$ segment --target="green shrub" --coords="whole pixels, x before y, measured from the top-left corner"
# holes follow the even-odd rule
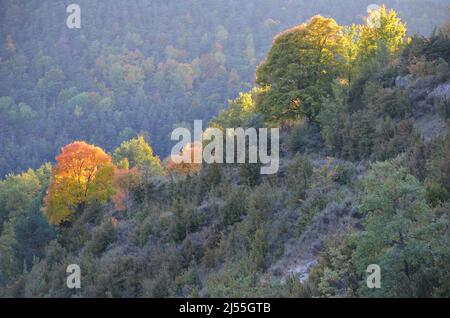
[[[287,179],[287,184],[289,188],[292,195],[291,203],[296,206],[303,201],[306,197],[306,192],[309,188],[311,184],[311,178],[313,174],[313,166],[309,159],[304,156],[298,154],[289,162],[287,170],[288,174]]]
[[[315,193],[305,202],[301,209],[301,214],[299,218],[297,227],[299,236],[301,236],[305,230],[311,223],[311,222],[317,214],[317,213],[321,211],[325,208],[327,204],[327,200],[325,195],[321,193]]]
[[[225,195],[224,202],[219,208],[219,212],[222,217],[222,222],[225,227],[232,225],[237,222],[239,222],[246,211],[245,202],[245,197],[246,193],[242,188],[236,187],[231,187],[230,192]]]
[[[99,255],[106,250],[108,246],[113,240],[115,236],[115,229],[112,223],[112,220],[108,218],[103,222],[101,226],[95,229],[93,233],[92,238],[89,242],[88,245],[89,250],[95,255]]]
[[[439,184],[435,183],[431,183],[427,185],[426,190],[427,198],[427,202],[433,206],[436,206],[440,204],[445,202],[450,199],[450,194],[445,187],[444,187]]]
[[[340,185],[348,185],[352,183],[353,177],[354,177],[356,173],[355,169],[353,165],[349,163],[343,163],[337,165],[334,170],[334,174],[333,175],[332,180]]]

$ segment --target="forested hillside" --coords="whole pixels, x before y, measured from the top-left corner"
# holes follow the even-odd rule
[[[63,30],[53,24],[64,19],[51,12],[60,6],[48,1],[19,4],[15,1],[1,1],[8,5],[1,15],[1,31],[7,45],[2,51],[0,114],[2,173],[30,168],[24,172],[6,175],[0,182],[0,297],[450,297],[450,29],[443,1],[386,1],[388,5],[366,14],[366,1],[257,1],[159,1],[107,2],[80,2],[86,15],[81,30]],[[194,119],[211,119],[208,124],[223,131],[233,127],[280,127],[280,166],[277,174],[261,175],[260,164],[179,164],[164,158],[171,148],[170,131],[180,125],[192,125]],[[81,289],[66,288],[67,265],[76,263],[82,269]],[[376,263],[381,269],[381,288],[367,288],[367,266]]]
[[[332,16],[341,24],[361,23],[370,1],[249,0],[153,1],[77,1],[82,9],[82,29],[70,30],[65,25],[67,3],[53,0],[35,1],[1,0],[0,5],[0,120],[1,134],[0,177],[12,172],[24,171],[29,167],[38,168],[43,162],[51,161],[60,148],[74,140],[83,139],[111,151],[123,141],[140,134],[146,135],[151,141],[156,153],[162,157],[167,156],[171,147],[167,140],[173,126],[190,126],[194,119],[209,120],[227,106],[228,99],[234,99],[239,91],[246,91],[253,85],[255,68],[267,53],[274,35],[319,13]],[[396,9],[408,24],[411,34],[429,35],[435,27],[441,26],[448,17],[447,2],[435,0],[388,0],[385,4]]]

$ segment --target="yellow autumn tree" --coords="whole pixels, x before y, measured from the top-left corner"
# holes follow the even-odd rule
[[[402,22],[393,9],[388,10],[385,6],[381,6],[379,9],[371,10],[366,18],[365,17],[366,24],[359,26],[358,51],[360,52],[361,62],[363,62],[373,57],[381,49],[386,49],[389,54],[394,54],[400,51],[400,50],[406,42],[406,36],[407,30],[406,23]]]
[[[56,158],[57,163],[52,171],[52,180],[45,198],[45,203],[44,212],[50,223],[57,225],[68,221],[72,221],[75,214],[83,210],[86,205],[96,201],[101,202],[107,201],[114,193],[113,181],[115,170],[111,157],[100,148],[86,143],[82,141],[76,141],[62,148],[61,152]]]
[[[343,79],[350,83],[351,83],[355,66],[356,66],[358,59],[359,52],[357,38],[358,40],[358,26],[354,24],[350,26],[344,26],[343,29],[339,54],[343,62]]]

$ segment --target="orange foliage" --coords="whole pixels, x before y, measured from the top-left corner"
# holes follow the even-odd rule
[[[57,163],[52,172],[53,177],[45,199],[45,206],[44,211],[51,224],[59,224],[65,221],[69,221],[73,218],[73,214],[77,209],[81,208],[86,204],[96,201],[105,202],[115,192],[112,185],[115,169],[111,157],[100,148],[86,143],[82,141],[76,141],[62,148],[61,153],[56,158]]]
[[[185,175],[197,172],[201,170],[202,164],[194,163],[195,154],[197,154],[198,158],[202,158],[202,148],[201,144],[193,143],[194,144],[189,144],[184,147],[181,154],[178,155],[177,158],[172,158],[170,157],[166,159],[165,167],[166,175],[176,173],[174,174]],[[181,160],[189,151],[190,153],[191,163],[182,162],[177,164],[173,159],[176,161]]]
[[[13,38],[10,33],[7,37],[6,46],[6,48],[10,51],[15,51],[15,47],[14,43]]]
[[[111,217],[111,223],[113,227],[113,228],[117,228],[118,224],[118,222],[117,218],[113,217]]]
[[[116,211],[124,211],[128,209],[131,201],[131,194],[132,190],[142,184],[142,175],[136,167],[131,169],[117,169],[114,180],[114,186],[117,190],[112,198]]]

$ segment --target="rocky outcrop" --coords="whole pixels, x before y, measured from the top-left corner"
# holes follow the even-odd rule
[[[442,116],[442,107],[446,107],[450,101],[450,80],[444,83],[440,83],[437,77],[432,75],[417,78],[410,74],[404,76],[400,76],[396,78],[395,84],[397,88],[408,90],[410,96],[412,108],[412,116],[414,120],[414,125],[422,134],[426,142],[431,140],[440,136],[444,136],[449,133],[449,128],[447,122]]]

